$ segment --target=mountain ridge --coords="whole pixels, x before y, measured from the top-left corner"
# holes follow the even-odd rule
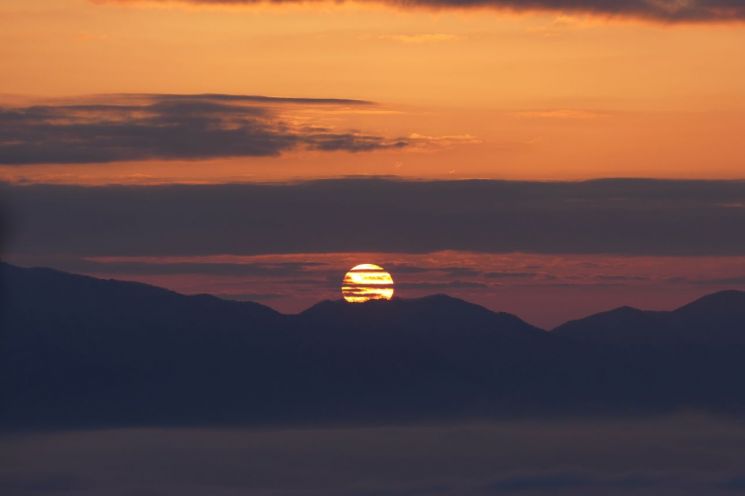
[[[136,287],[158,291],[187,298],[204,299],[212,299],[239,305],[248,305],[268,309],[278,315],[292,316],[312,313],[316,307],[330,306],[334,305],[350,307],[363,307],[367,305],[384,305],[399,302],[446,302],[465,305],[495,314],[511,315],[521,320],[519,316],[506,312],[495,310],[458,298],[442,293],[436,293],[416,298],[405,298],[395,297],[389,301],[379,301],[373,300],[361,304],[349,305],[341,298],[322,300],[301,311],[294,313],[282,313],[267,305],[251,301],[235,300],[207,293],[191,294],[185,294],[150,284],[111,278],[99,278],[87,275],[74,273],[46,267],[21,267],[0,260],[0,269],[30,271],[49,274],[69,276],[83,280],[112,282],[123,286]],[[553,332],[568,324],[602,315],[611,314],[618,312],[638,312],[651,314],[658,313],[680,313],[689,312],[707,305],[711,311],[711,304],[720,304],[725,300],[732,302],[741,313],[745,315],[745,291],[731,289],[727,289],[704,295],[692,301],[672,310],[646,310],[631,306],[625,305],[592,314],[565,322],[550,329],[543,329],[530,324],[534,328],[549,332]]]
[[[285,315],[263,305],[225,300],[207,295],[187,296],[147,285],[73,275],[46,269],[26,269],[0,264],[0,282],[5,288],[0,300],[0,430],[183,425],[299,425],[337,421],[356,423],[398,422],[413,419],[491,418],[520,415],[581,415],[591,412],[656,412],[680,409],[745,412],[745,393],[740,386],[745,373],[745,324],[739,303],[745,292],[728,292],[697,300],[698,304],[669,312],[651,312],[624,307],[568,323],[549,333],[510,315],[444,295],[353,304],[332,300],[321,302],[298,314]]]
[[[633,341],[635,345],[643,342],[660,344],[674,340],[702,344],[745,344],[745,291],[725,290],[703,296],[689,303],[670,311],[656,311],[642,310],[631,307],[622,307],[571,321],[556,327],[551,332],[572,339],[589,342],[609,344]]]

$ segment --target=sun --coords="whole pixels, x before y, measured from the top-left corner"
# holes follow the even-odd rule
[[[373,300],[389,300],[393,297],[394,291],[394,283],[391,275],[380,266],[373,264],[361,264],[352,268],[345,274],[342,285],[342,294],[345,300],[350,303],[361,303]]]

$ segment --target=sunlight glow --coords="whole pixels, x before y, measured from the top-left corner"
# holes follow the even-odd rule
[[[350,303],[361,303],[372,300],[390,300],[394,294],[393,284],[393,280],[390,274],[381,267],[374,264],[361,264],[352,268],[344,276],[342,288],[342,294],[345,300]]]

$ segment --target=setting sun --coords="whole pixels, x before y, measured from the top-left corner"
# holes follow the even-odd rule
[[[390,300],[394,294],[393,284],[393,280],[390,274],[381,267],[374,264],[360,264],[349,270],[344,276],[342,288],[342,294],[345,300],[350,303],[362,303],[371,300]]]

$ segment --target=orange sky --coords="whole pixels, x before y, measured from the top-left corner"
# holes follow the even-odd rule
[[[177,1],[155,3],[108,0],[4,0],[0,5],[0,116],[0,181],[87,184],[231,183],[361,175],[379,175],[421,179],[472,178],[559,180],[618,177],[745,179],[745,30],[742,22],[665,22],[550,12],[511,13],[492,9],[451,9],[399,8],[378,4],[316,2],[290,5],[197,6]],[[621,304],[668,309],[715,289],[742,287],[743,257],[654,258],[582,255],[476,254],[456,251],[412,254],[382,253],[273,254],[274,261],[323,262],[309,284],[297,275],[257,277],[184,273],[114,270],[103,265],[92,273],[153,283],[185,292],[209,292],[232,298],[261,300],[286,311],[297,311],[321,299],[338,297],[339,274],[360,262],[379,262],[394,269],[400,296],[411,297],[442,291],[522,316],[544,327]],[[95,125],[51,139],[44,120],[15,127],[13,106],[97,101],[90,95],[111,94],[223,94],[366,100],[376,104],[273,101],[264,131],[284,139],[280,125],[287,125],[290,133],[321,130],[317,140],[277,148],[277,155],[224,157],[212,148],[204,157],[189,160],[178,154],[183,141],[180,133],[164,155],[181,159],[134,159],[148,154],[118,153],[109,163],[13,164],[13,146],[22,143],[20,155],[34,150],[38,139],[48,148],[96,144]],[[373,151],[329,151],[320,145],[336,136],[369,137],[382,143],[405,142],[407,146],[379,146]],[[10,261],[85,272],[86,266],[55,261],[56,247],[43,245],[39,259],[22,252],[11,253]],[[463,270],[472,267],[533,275],[490,279]],[[723,236],[731,253],[739,254],[736,236]],[[144,127],[151,134],[174,113]],[[414,263],[429,269],[421,273],[401,270]],[[70,128],[97,117],[84,113]],[[188,114],[175,128],[190,130]],[[49,234],[31,222],[27,231]],[[293,234],[277,224],[283,239]],[[455,267],[453,273],[441,273],[442,265]],[[726,208],[742,208],[739,199]],[[732,221],[736,211],[721,214]]]
[[[83,183],[281,180],[289,178],[363,174],[401,175],[411,177],[473,177],[558,179],[618,176],[745,178],[745,57],[745,30],[741,24],[671,24],[546,13],[510,14],[491,10],[459,11],[404,10],[377,5],[331,4],[225,7],[104,3],[85,0],[5,0],[0,8],[0,57],[3,69],[0,92],[6,100],[122,92],[185,93],[207,92],[321,98],[354,98],[379,102],[374,111],[325,113],[316,118],[338,129],[356,129],[413,140],[417,146],[363,153],[297,151],[270,158],[248,157],[201,161],[150,161],[133,163],[0,166],[0,179]]]

